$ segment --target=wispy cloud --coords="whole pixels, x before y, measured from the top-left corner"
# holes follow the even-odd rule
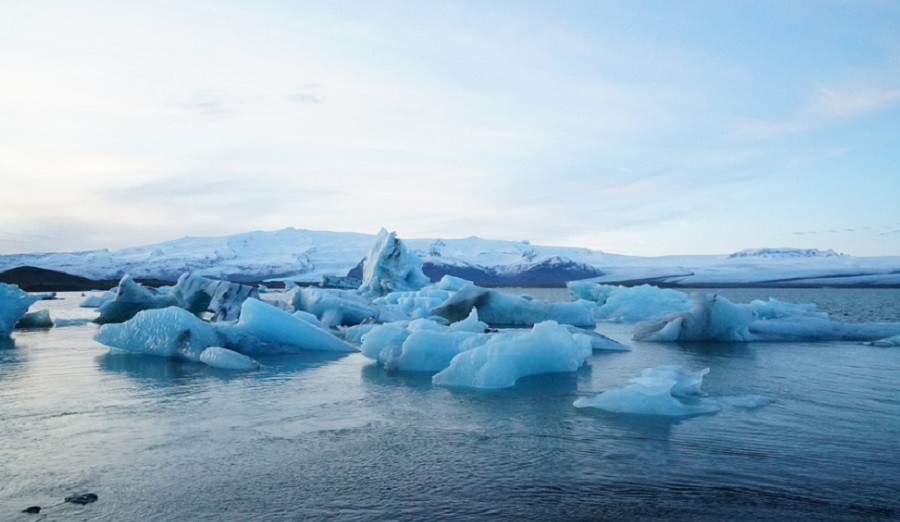
[[[900,85],[863,86],[853,85],[848,86],[820,88],[809,94],[804,104],[791,115],[783,119],[767,120],[763,119],[742,121],[737,124],[736,129],[739,136],[757,139],[775,138],[811,130],[821,126],[865,116],[891,109],[900,104]]]

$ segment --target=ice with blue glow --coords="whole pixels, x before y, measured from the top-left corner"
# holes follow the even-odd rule
[[[95,340],[109,347],[140,353],[198,361],[202,352],[211,346],[220,346],[245,354],[294,353],[305,351],[353,352],[355,349],[326,330],[257,299],[248,299],[243,304],[240,319],[235,323],[208,323],[186,310],[174,306],[162,309],[145,310],[138,313],[131,319],[123,323],[104,324],[95,335]]]
[[[477,311],[473,309],[465,320],[448,325],[442,325],[427,319],[418,319],[408,322],[394,322],[376,326],[362,336],[361,350],[364,355],[383,365],[385,369],[412,372],[437,372],[447,367],[455,356],[474,345],[486,341],[487,325],[478,320]]]
[[[757,395],[734,396],[715,399],[709,399],[701,389],[703,377],[709,372],[708,368],[692,372],[676,365],[666,365],[645,369],[639,376],[629,380],[630,384],[623,387],[609,390],[593,397],[583,397],[576,400],[573,405],[578,408],[596,408],[615,413],[677,417],[683,417],[715,413],[721,410],[723,405],[746,409],[753,409],[761,407],[771,402],[768,398]]]
[[[229,337],[230,343],[226,347],[236,347],[237,351],[247,354],[292,353],[303,351],[353,352],[358,350],[340,339],[331,332],[269,304],[256,299],[248,299],[243,304],[239,320],[234,325],[224,324],[218,327],[221,332]]]
[[[15,327],[17,322],[25,315],[32,304],[40,299],[38,296],[33,296],[22,290],[16,285],[0,283],[0,337],[4,337],[9,336]]]
[[[633,323],[668,314],[688,311],[691,307],[691,300],[687,294],[676,290],[664,289],[649,285],[643,285],[632,287],[599,284],[586,281],[573,281],[566,284],[572,295],[576,298],[594,302],[598,305],[595,310],[595,316],[600,320],[629,323]]]
[[[573,372],[583,365],[592,352],[590,337],[579,334],[572,334],[564,327],[553,321],[547,321],[536,324],[529,331],[506,331],[485,336],[485,342],[462,351],[451,360],[449,366],[432,377],[433,384],[451,387],[466,387],[488,389],[512,387],[522,377],[546,373]]]
[[[121,323],[110,323],[102,325],[93,338],[97,341],[112,348],[151,355],[198,361],[201,353],[211,346],[222,345],[222,338],[213,326],[186,310],[175,306],[164,308],[138,311],[131,319]]]

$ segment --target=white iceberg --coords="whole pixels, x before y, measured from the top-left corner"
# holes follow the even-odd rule
[[[110,289],[99,294],[93,294],[86,296],[79,306],[86,308],[98,308],[107,302],[108,302],[116,298],[116,289]]]
[[[559,372],[573,372],[583,365],[587,357],[591,355],[591,341],[587,336],[572,334],[564,327],[553,321],[546,321],[535,325],[530,331],[496,333],[484,336],[484,343],[461,352],[451,360],[449,367],[433,376],[432,383],[443,386],[494,389],[514,386],[520,378],[531,375]]]
[[[354,352],[358,350],[340,339],[330,332],[274,306],[256,299],[249,299],[243,302],[239,320],[234,325],[222,324],[217,326],[218,330],[231,340],[227,346],[245,354],[270,353],[292,353],[304,351]]]

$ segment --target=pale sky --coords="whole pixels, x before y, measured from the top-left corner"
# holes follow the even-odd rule
[[[496,1],[205,1],[201,0],[81,1],[5,0],[0,7],[0,254],[127,247],[192,236],[211,236],[288,227],[373,233],[384,227],[406,238],[471,236],[583,247],[630,255],[709,254],[765,247],[831,248],[854,256],[900,255],[900,3],[892,1]]]

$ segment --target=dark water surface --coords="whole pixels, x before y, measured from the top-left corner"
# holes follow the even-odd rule
[[[236,373],[146,356],[110,352],[91,338],[97,326],[90,324],[16,333],[0,349],[0,520],[758,520],[900,520],[900,351],[851,343],[665,344],[632,342],[629,325],[600,325],[599,330],[632,346],[631,353],[596,353],[578,373],[529,377],[511,389],[491,392],[454,390],[432,386],[429,375],[388,374],[360,355],[338,356],[306,355],[263,358],[261,372]],[[774,402],[756,411],[727,407],[717,414],[678,420],[616,414],[572,407],[573,400],[625,384],[644,368],[677,363],[689,369],[712,368],[703,385],[711,397],[759,393]],[[795,302],[814,302],[843,321],[900,320],[900,290],[722,290],[737,303],[772,296]],[[64,294],[64,300],[41,303],[56,317],[92,317],[92,311],[78,308],[80,294]],[[85,492],[98,493],[99,501],[83,506],[59,504],[66,496]],[[18,513],[32,504],[46,508],[40,516]],[[566,295],[558,290],[541,298],[562,299]]]

